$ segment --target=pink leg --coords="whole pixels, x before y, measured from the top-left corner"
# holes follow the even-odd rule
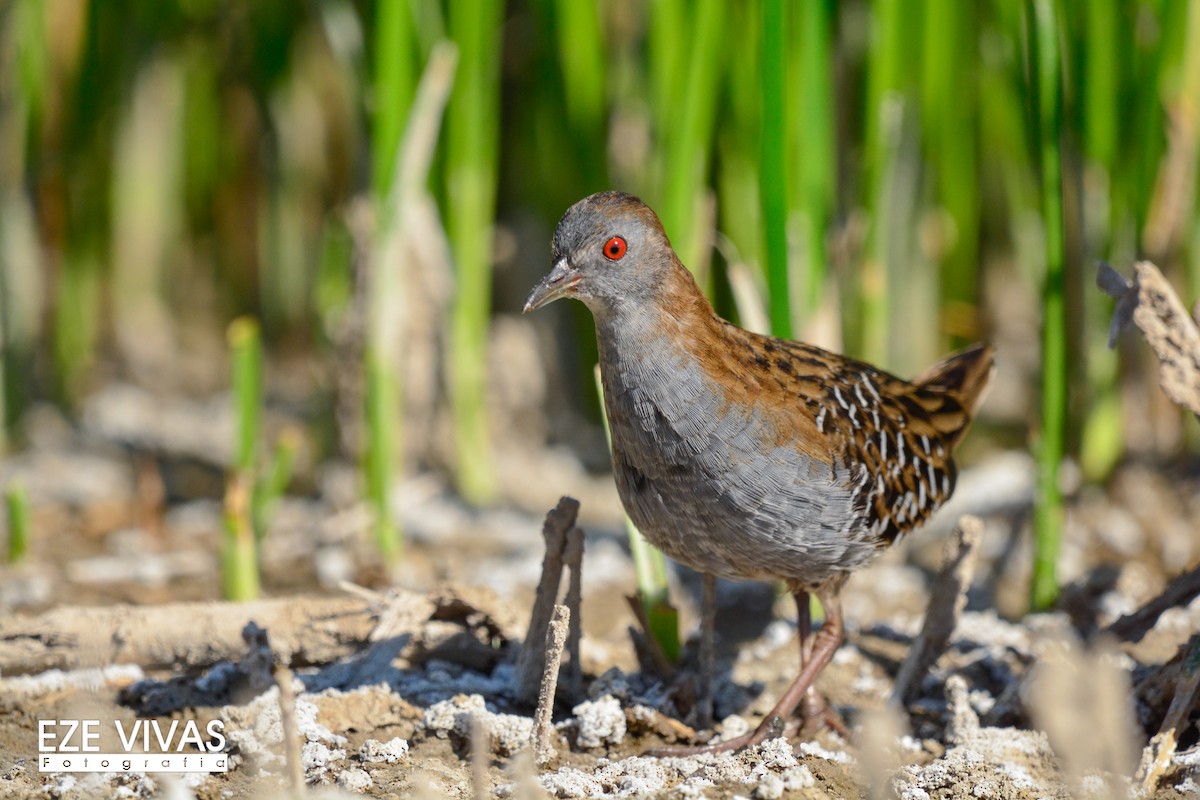
[[[826,701],[817,689],[814,682],[808,688],[800,703],[801,730],[815,733],[823,727],[829,728],[844,738],[848,738],[848,732],[843,721],[838,714]],[[800,658],[801,670],[812,657],[814,639],[811,635],[811,605],[809,592],[797,591],[794,596],[797,605]]]
[[[799,675],[755,730],[742,736],[712,745],[662,748],[649,751],[647,755],[660,757],[740,750],[781,735],[786,721],[796,710],[814,683],[816,677],[831,659],[845,638],[840,606],[835,590],[821,598],[826,612],[825,624],[815,636],[805,636],[806,629],[810,629],[811,621],[808,612],[808,592],[795,591],[799,612],[802,663]]]

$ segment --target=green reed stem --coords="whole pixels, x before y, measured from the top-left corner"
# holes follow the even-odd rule
[[[724,63],[725,4],[720,0],[698,0],[693,14],[685,14],[682,19],[691,21],[688,47],[679,53],[687,65],[683,77],[683,92],[678,115],[665,131],[667,167],[662,215],[665,228],[684,264],[694,271],[707,262],[705,247],[708,232],[702,222],[700,213],[705,187],[715,114]]]
[[[301,432],[294,428],[287,428],[280,435],[270,462],[267,466],[264,474],[254,483],[251,509],[252,525],[256,540],[261,543],[267,532],[271,516],[278,501],[285,492],[293,474],[296,458],[301,442]]]
[[[625,523],[635,567],[638,593],[650,628],[648,632],[658,643],[669,660],[673,662],[677,661],[681,648],[678,625],[678,612],[669,603],[669,574],[665,555],[650,544],[626,514]],[[604,391],[599,366],[595,370],[595,384],[600,403],[603,424],[610,451],[612,447],[611,432],[605,408]]]
[[[244,601],[258,598],[260,591],[256,536],[254,531],[252,507],[262,410],[262,348],[258,322],[249,317],[239,317],[229,325],[227,336],[231,352],[231,373],[235,418],[234,460],[227,480],[224,507],[224,528],[221,557],[224,594],[227,599]]]
[[[800,31],[800,74],[798,116],[793,115],[789,140],[800,161],[800,194],[796,203],[800,213],[804,251],[803,308],[797,310],[807,315],[811,314],[823,297],[827,279],[826,232],[834,214],[837,182],[836,119],[834,109],[834,82],[832,71],[834,44],[833,8],[827,0],[810,0],[798,4]]]
[[[1186,32],[1183,47],[1179,94],[1176,99],[1177,107],[1182,111],[1191,99],[1192,126],[1190,132],[1193,138],[1189,145],[1195,154],[1200,147],[1197,141],[1200,137],[1200,110],[1196,106],[1196,98],[1200,96],[1200,0],[1191,0],[1187,6]],[[1192,204],[1191,237],[1184,233],[1185,247],[1190,245],[1187,274],[1190,299],[1200,298],[1200,198],[1193,196],[1191,200]]]
[[[500,0],[483,0],[475,3],[451,3],[449,10],[449,31],[460,52],[459,76],[446,110],[446,156],[447,230],[457,266],[457,289],[451,313],[450,360],[451,403],[455,430],[457,483],[467,501],[481,503],[493,497],[496,489],[487,418],[486,390],[488,333],[490,318],[493,227],[496,196],[499,141],[499,66],[504,5]]]
[[[718,243],[728,269],[738,262],[753,271],[761,270],[765,276],[763,252],[765,241],[762,219],[762,183],[759,178],[762,150],[760,133],[763,113],[760,58],[730,59],[726,73],[725,106],[720,110],[721,121],[716,130],[717,149],[715,183],[720,235],[728,238],[728,243]],[[756,3],[732,4],[726,36],[727,47],[741,53],[759,53],[763,27],[760,9]],[[748,321],[739,316],[739,325]],[[758,328],[765,332],[769,327],[762,325]],[[730,277],[731,284],[738,279]]]
[[[1065,451],[1068,394],[1065,261],[1062,186],[1061,135],[1062,117],[1062,58],[1059,48],[1058,8],[1054,0],[1026,0],[1031,88],[1035,97],[1033,127],[1037,137],[1041,177],[1041,205],[1045,234],[1046,273],[1043,287],[1042,376],[1042,426],[1037,451],[1037,493],[1034,511],[1034,557],[1031,598],[1033,609],[1042,610],[1052,606],[1059,596],[1058,563],[1063,524],[1063,500],[1059,483],[1059,472]]]
[[[372,119],[371,162],[372,189],[377,197],[386,197],[391,189],[398,149],[417,79],[414,58],[416,46],[409,3],[403,0],[383,0],[376,4],[374,82],[375,101]]]
[[[762,60],[761,83],[762,125],[760,167],[760,191],[765,239],[764,253],[768,287],[768,303],[771,332],[778,337],[792,338],[792,326],[789,281],[787,227],[788,218],[787,153],[787,126],[785,30],[786,24],[784,0],[762,0]]]
[[[1083,84],[1083,141],[1085,153],[1092,162],[1111,173],[1118,143],[1118,123],[1121,114],[1119,84],[1119,60],[1125,47],[1120,35],[1121,7],[1115,3],[1091,3],[1081,7],[1086,16],[1086,35],[1082,54]]]
[[[258,323],[251,317],[240,317],[231,323],[228,330],[228,338],[231,349],[232,383],[235,407],[236,433],[234,456],[234,469],[249,472],[255,468],[262,417],[262,350],[261,337]]]
[[[554,7],[558,40],[559,60],[561,64],[568,118],[573,128],[580,133],[597,132],[605,114],[605,66],[604,51],[605,41],[602,12],[596,0],[556,0]]]
[[[7,564],[17,564],[23,561],[28,553],[31,529],[31,514],[27,491],[23,485],[13,482],[5,492],[5,501],[7,516],[8,537],[6,550]]]
[[[934,168],[938,204],[945,212],[946,222],[938,226],[940,234],[935,256],[940,262],[937,279],[929,284],[933,295],[920,301],[932,311],[943,310],[943,325],[960,342],[977,338],[973,316],[977,290],[976,283],[979,249],[980,205],[977,140],[979,86],[976,42],[979,38],[973,6],[953,0],[932,0],[924,5],[924,51],[921,104],[926,156]]]
[[[403,389],[400,372],[403,345],[400,318],[404,304],[402,272],[411,261],[408,236],[415,235],[441,235],[440,231],[425,231],[415,228],[411,218],[416,205],[428,197],[426,186],[446,101],[453,85],[457,52],[452,44],[441,42],[432,47],[427,64],[414,96],[403,139],[399,142],[386,195],[376,196],[376,228],[369,258],[368,343],[365,351],[367,436],[365,459],[367,494],[375,514],[375,536],[378,549],[388,565],[393,566],[400,557],[403,545],[401,531],[391,511],[390,496],[400,451],[399,436],[402,423]]]
[[[374,513],[374,536],[377,549],[386,565],[394,565],[402,553],[402,536],[391,510],[390,497],[400,453],[399,441],[403,418],[401,378],[398,368],[398,345],[394,314],[404,299],[399,295],[398,263],[388,263],[397,253],[387,245],[400,235],[401,220],[396,219],[398,202],[396,195],[402,134],[414,97],[416,36],[408,2],[392,1],[377,4],[374,74],[375,107],[372,119],[371,174],[376,227],[369,256],[367,344],[364,351],[365,393],[364,425],[365,435],[363,464],[367,500]]]
[[[875,40],[870,51],[867,73],[866,126],[864,147],[866,162],[866,203],[871,215],[870,244],[854,296],[850,298],[850,307],[858,309],[858,331],[846,331],[856,336],[859,355],[875,363],[887,362],[890,326],[888,244],[899,209],[892,208],[891,196],[898,169],[902,120],[907,111],[902,66],[909,57],[908,42],[915,41],[912,6],[900,0],[873,0],[871,7],[875,22]]]
[[[383,358],[375,348],[369,347],[365,355],[366,369],[366,417],[367,439],[365,453],[366,492],[368,500],[374,511],[374,531],[376,546],[385,563],[391,565],[397,562],[402,554],[403,542],[400,529],[392,513],[390,500],[396,465],[396,445],[400,397],[399,379],[392,360]]]

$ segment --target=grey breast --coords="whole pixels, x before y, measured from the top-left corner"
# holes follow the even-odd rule
[[[851,480],[847,468],[810,459],[790,443],[774,444],[779,438],[759,408],[729,405],[720,386],[702,369],[693,355],[652,334],[616,347],[602,347],[602,369],[614,448],[614,470],[619,493],[631,518],[649,540],[673,558],[696,569],[730,578],[790,579],[815,584],[862,564],[875,553],[852,504]]]

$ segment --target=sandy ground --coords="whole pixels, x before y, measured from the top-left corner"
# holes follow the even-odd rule
[[[415,477],[396,496],[410,544],[395,581],[383,580],[347,466],[314,471],[310,495],[282,503],[262,551],[266,591],[291,606],[292,616],[220,603],[215,597],[220,475],[197,459],[158,464],[166,485],[154,503],[138,461],[112,449],[57,446],[53,436],[0,466],[5,481],[18,477],[30,487],[40,538],[29,561],[0,575],[0,795],[19,797],[283,797],[292,768],[324,796],[531,797],[1120,797],[1180,797],[1200,795],[1195,699],[1195,666],[1183,663],[1189,637],[1200,628],[1200,604],[1189,598],[1158,615],[1145,637],[1105,634],[1106,627],[1159,595],[1171,578],[1199,559],[1200,469],[1127,465],[1104,489],[1074,491],[1063,560],[1068,587],[1058,611],[1023,617],[1031,465],[1018,453],[994,453],[964,475],[954,505],[923,531],[853,578],[843,595],[850,639],[820,678],[819,687],[849,725],[849,736],[794,731],[743,753],[655,759],[644,751],[690,738],[696,677],[689,661],[665,681],[640,668],[628,633],[632,569],[611,484],[554,454],[523,466],[522,491],[503,509],[480,513],[461,505],[435,478]],[[540,573],[542,516],[562,492],[581,498],[584,546],[580,692],[560,684],[549,757],[537,764],[531,747],[534,707],[519,699],[514,669]],[[38,719],[222,721],[231,769],[225,774],[56,774],[37,771]],[[767,585],[719,585],[716,737],[733,736],[758,722],[796,672],[794,610]],[[986,522],[964,612],[948,644],[900,707],[888,705],[897,673],[922,625],[946,541],[959,514],[971,512]],[[1175,701],[1175,748],[1155,764],[1138,762]],[[681,571],[675,575],[685,632],[696,623],[697,576]],[[50,619],[97,620],[96,609],[117,609],[124,622],[89,622],[87,635],[47,633]],[[213,486],[210,498],[172,499],[180,482]],[[241,641],[242,627],[253,619],[267,637]],[[291,679],[271,672],[279,661],[291,661]],[[288,738],[298,744],[299,761],[288,764]]]

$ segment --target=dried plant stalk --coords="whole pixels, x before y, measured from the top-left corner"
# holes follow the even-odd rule
[[[516,674],[516,694],[523,702],[532,703],[538,696],[547,631],[557,600],[567,548],[569,532],[574,528],[579,508],[578,500],[564,496],[547,515],[543,525],[543,535],[546,546],[541,575],[527,633],[517,661]],[[578,621],[578,609],[573,609],[576,625]]]
[[[898,707],[915,691],[924,675],[946,648],[966,602],[966,592],[973,576],[977,547],[983,532],[983,522],[977,517],[967,515],[962,517],[945,547],[942,567],[934,585],[923,627],[897,675],[890,704]]]
[[[1200,568],[1195,568],[1172,579],[1162,593],[1149,601],[1136,610],[1117,619],[1108,626],[1104,632],[1126,642],[1138,642],[1153,628],[1163,613],[1169,609],[1188,605],[1200,592]]]
[[[275,672],[275,681],[279,691],[279,701],[283,733],[285,757],[289,786],[294,796],[304,791],[305,782],[296,714],[295,696],[292,687],[293,673],[285,666],[280,666]]]
[[[568,532],[564,552],[564,561],[570,572],[570,579],[564,601],[569,613],[570,624],[566,642],[566,649],[569,659],[566,672],[566,686],[568,694],[573,698],[581,697],[583,692],[583,680],[581,656],[581,634],[582,564],[584,549],[584,538],[582,530],[573,526]]]
[[[1169,399],[1200,417],[1200,330],[1169,282],[1151,261],[1139,261],[1135,266],[1135,276],[1132,282],[1108,265],[1102,264],[1097,275],[1098,287],[1118,300],[1110,332],[1109,345],[1113,346],[1120,329],[1132,321],[1141,331],[1160,360],[1159,384]]]
[[[542,674],[534,727],[534,748],[536,761],[539,766],[543,766],[553,761],[556,755],[552,740],[552,717],[562,653],[570,626],[571,616],[569,609],[561,605],[555,605],[549,627],[549,641],[544,650],[544,668]]]

